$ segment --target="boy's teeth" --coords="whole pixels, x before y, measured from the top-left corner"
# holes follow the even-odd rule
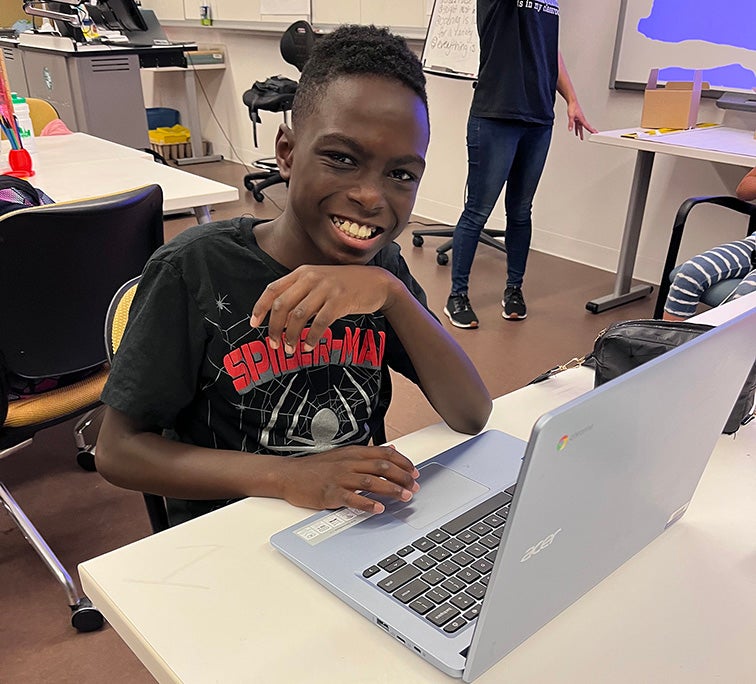
[[[366,239],[370,238],[373,232],[369,227],[357,224],[348,220],[344,220],[339,218],[334,218],[334,223],[344,232],[354,237],[362,239]]]

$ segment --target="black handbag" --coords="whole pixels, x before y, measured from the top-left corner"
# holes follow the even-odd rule
[[[574,359],[535,378],[532,382],[539,382],[567,368],[582,364],[595,368],[594,387],[598,386],[613,379],[626,372],[643,364],[713,328],[713,326],[686,321],[671,321],[652,319],[638,319],[616,322],[597,335],[592,352],[581,359]],[[756,366],[755,362],[735,405],[723,429],[723,434],[732,434],[754,418],[754,400],[756,396]]]

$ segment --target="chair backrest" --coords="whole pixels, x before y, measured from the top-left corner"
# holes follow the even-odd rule
[[[311,26],[307,21],[301,20],[292,24],[286,29],[281,38],[280,45],[280,51],[283,58],[286,62],[294,66],[301,72],[312,51],[316,39],[316,35]]]
[[[104,333],[105,344],[108,361],[112,362],[114,356],[118,349],[128,321],[129,311],[141,276],[136,276],[125,283],[117,290],[112,299],[106,314]]]
[[[162,190],[157,184],[130,191],[88,200],[25,209],[0,216],[0,344],[8,369],[26,377],[45,377],[70,373],[97,366],[108,359],[102,333],[108,307],[113,295],[125,281],[140,274],[150,255],[163,243]]]
[[[39,136],[46,125],[56,119],[60,118],[58,113],[52,104],[43,99],[35,98],[25,98],[29,108],[29,112],[33,127],[35,136]]]

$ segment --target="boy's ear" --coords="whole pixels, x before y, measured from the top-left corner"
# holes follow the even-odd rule
[[[276,137],[275,150],[277,163],[281,177],[287,182],[290,177],[291,166],[293,161],[294,139],[295,138],[293,130],[285,124],[280,124]]]

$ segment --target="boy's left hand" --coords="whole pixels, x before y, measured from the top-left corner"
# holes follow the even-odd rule
[[[304,341],[306,350],[310,351],[322,337],[328,327],[336,320],[350,314],[375,312],[383,308],[389,303],[394,285],[399,282],[386,270],[376,267],[356,265],[320,266],[307,265],[299,267],[291,273],[269,284],[254,306],[250,320],[251,327],[257,327],[269,312],[269,340],[275,349],[283,342],[287,353],[292,353],[306,324],[311,320],[310,329]]]

